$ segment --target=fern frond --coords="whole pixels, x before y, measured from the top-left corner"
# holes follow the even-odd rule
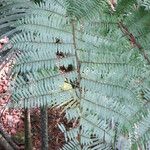
[[[131,36],[138,36],[140,32],[147,39],[143,47],[148,49],[147,42],[149,38],[144,26],[141,25],[147,23],[148,13],[141,11],[134,14],[135,9],[133,8],[134,0],[120,0],[117,5],[116,12],[109,11],[107,1],[94,0],[82,1],[68,0],[64,1],[52,0],[48,0],[36,5],[30,2],[30,6],[26,5],[23,8],[19,1],[7,3],[4,9],[4,12],[8,3],[10,11],[6,17],[7,21],[4,20],[5,12],[0,18],[3,24],[0,24],[0,28],[14,27],[5,34],[11,36],[11,42],[13,46],[13,50],[18,50],[19,52],[13,72],[15,81],[12,82],[12,88],[13,92],[10,107],[23,107],[27,108],[36,107],[40,107],[45,105],[63,107],[68,120],[74,120],[78,122],[74,129],[67,130],[63,124],[59,125],[60,129],[64,134],[66,139],[66,143],[62,149],[64,150],[77,149],[89,149],[93,150],[100,149],[111,149],[117,146],[117,140],[125,140],[124,143],[130,143],[122,148],[127,149],[138,143],[146,143],[149,139],[149,107],[144,106],[149,102],[150,95],[149,90],[149,64],[144,60],[148,57],[143,50],[138,44],[138,40],[144,43],[142,38],[138,37],[133,43]],[[132,23],[133,19],[136,23],[140,17],[140,22],[134,27]],[[139,139],[136,135],[137,130],[135,126],[142,130],[138,132]],[[100,22],[101,26],[95,24],[94,20]],[[66,70],[70,64],[72,69]],[[16,4],[15,10],[10,9]]]

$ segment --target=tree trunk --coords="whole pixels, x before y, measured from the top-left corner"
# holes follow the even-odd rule
[[[43,106],[45,107],[41,107],[41,150],[48,150],[48,117],[47,110],[47,106]]]
[[[7,132],[6,133],[2,124],[0,124],[0,135],[2,135],[2,136],[10,145],[14,150],[19,150],[19,148],[13,141],[10,137]]]
[[[27,107],[25,110],[24,116],[25,115],[24,123],[25,127],[25,150],[32,150],[32,146],[31,133],[31,128],[30,115],[30,111]]]

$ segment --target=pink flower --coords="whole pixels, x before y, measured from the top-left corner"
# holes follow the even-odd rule
[[[5,44],[9,42],[9,38],[6,36],[0,40],[0,43]]]
[[[12,133],[10,134],[16,134],[17,131],[13,128],[12,128],[10,132]]]

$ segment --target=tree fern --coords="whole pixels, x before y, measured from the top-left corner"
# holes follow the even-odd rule
[[[19,53],[14,70],[14,77],[15,81],[12,82],[12,90],[13,90],[11,107],[23,107],[27,108],[45,106],[43,105],[56,106],[65,106],[66,116],[68,120],[76,120],[79,124],[76,128],[69,130],[65,129],[64,124],[59,124],[60,129],[64,132],[66,143],[62,149],[64,150],[77,149],[115,149],[123,141],[124,143],[121,149],[131,149],[133,146],[138,148],[138,145],[144,146],[150,138],[149,105],[149,66],[147,62],[149,60],[147,43],[137,38],[140,30],[140,34],[144,33],[145,41],[149,38],[149,28],[144,26],[149,16],[149,12],[145,10],[143,17],[135,27],[131,24],[133,20],[137,20],[144,10],[137,10],[133,7],[135,1],[120,0],[117,5],[115,12],[110,10],[107,1],[101,2],[100,0],[86,1],[79,0],[79,1],[68,0],[64,1],[48,0],[39,5],[31,4],[25,6],[26,11],[21,11],[25,9],[17,0],[13,5],[9,4],[11,9],[14,5],[18,7],[20,12],[25,16],[18,19],[12,20],[7,15],[5,16],[9,25],[13,26],[13,29],[5,34],[12,34],[11,42],[14,50],[19,50]],[[21,73],[25,73],[28,79],[28,83],[22,79]],[[65,82],[73,86],[71,88],[62,88]],[[72,69],[62,73],[62,68],[66,69],[72,64]],[[16,13],[12,8],[12,14]],[[60,52],[64,55],[59,57]],[[4,26],[0,25],[1,29]]]

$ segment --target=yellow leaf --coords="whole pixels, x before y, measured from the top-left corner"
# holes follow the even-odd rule
[[[64,83],[61,87],[62,90],[66,91],[67,90],[71,90],[72,89],[72,85],[70,83],[64,82]]]

